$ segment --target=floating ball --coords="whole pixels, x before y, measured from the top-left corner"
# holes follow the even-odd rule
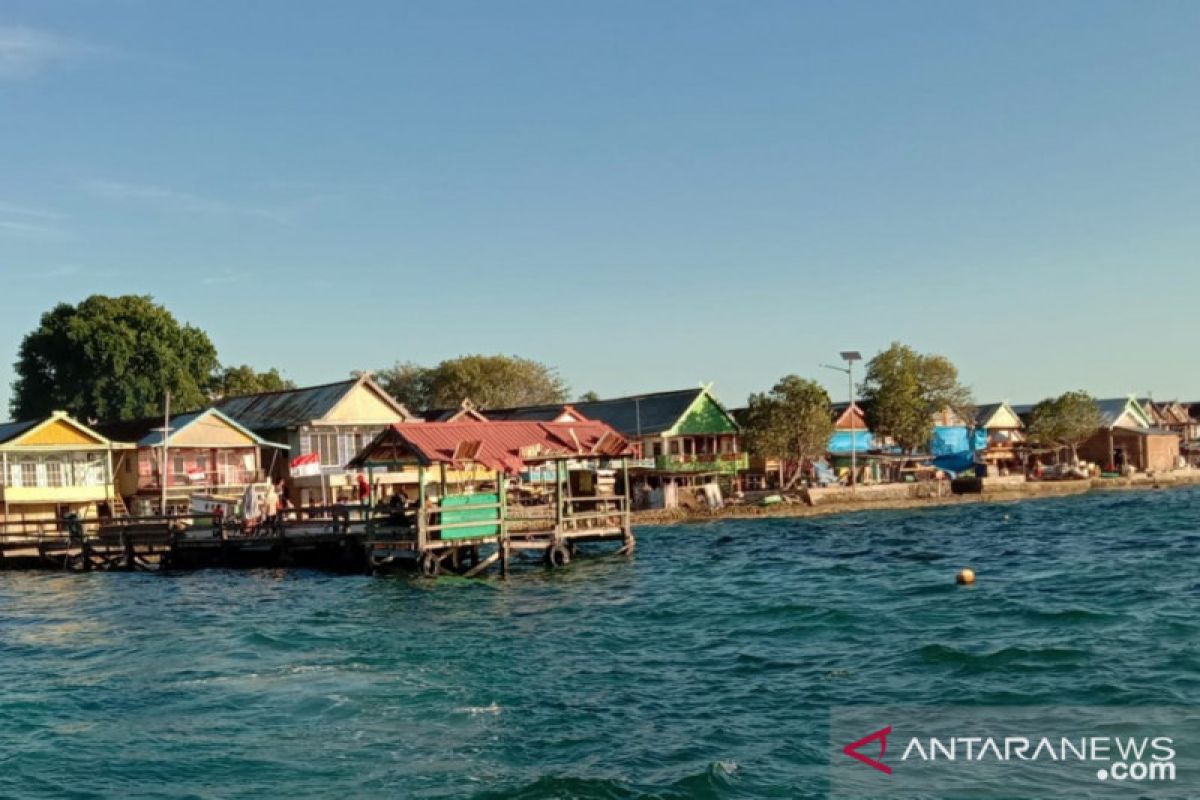
[[[960,585],[970,585],[975,583],[976,577],[974,570],[968,567],[965,567],[957,573],[956,582]]]

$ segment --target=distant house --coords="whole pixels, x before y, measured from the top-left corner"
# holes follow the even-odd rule
[[[605,400],[501,409],[485,409],[481,412],[490,420],[557,422],[588,421],[604,422],[630,441],[636,454],[630,470],[655,485],[663,478],[689,483],[716,478],[732,484],[746,464],[746,458],[739,448],[740,428],[731,414],[713,395],[709,386],[697,388],[630,396]]]
[[[645,478],[682,479],[686,483],[715,478],[732,484],[747,465],[746,456],[740,449],[740,428],[732,415],[713,395],[708,385],[696,388],[639,395],[589,402],[578,402],[562,408],[563,412],[606,423],[630,441],[639,457],[638,470]]]
[[[834,432],[830,438],[829,453],[834,456],[849,455],[852,451],[863,455],[879,446],[868,426],[863,408],[857,403],[832,403],[832,410],[834,417]]]
[[[975,465],[978,454],[986,450],[987,444],[987,431],[976,427],[975,420],[966,418],[952,408],[943,408],[934,414],[934,426],[929,445],[929,452],[933,457],[933,465],[939,469],[955,474],[967,471]]]
[[[353,485],[353,473],[345,467],[373,438],[391,424],[419,421],[372,379],[366,375],[359,378],[318,386],[226,398],[214,403],[214,407],[239,424],[269,442],[278,442],[288,445],[290,459],[278,459],[270,476],[274,480],[287,478],[290,501],[301,504],[330,502]],[[292,472],[290,463],[305,456],[314,456],[311,466]],[[389,482],[387,476],[376,476],[381,483]]]
[[[492,409],[487,409],[483,412],[489,420],[500,421],[520,421],[543,422],[581,422],[589,420],[574,404],[553,404],[550,405]]]
[[[563,403],[532,406],[489,409],[481,409],[469,399],[465,399],[458,408],[446,409],[435,409],[424,412],[421,416],[425,422],[506,421],[569,422],[587,420],[572,405]]]
[[[108,436],[136,442],[137,452],[124,459],[116,474],[117,490],[135,515],[159,513],[165,483],[168,511],[184,512],[190,509],[193,494],[239,498],[247,485],[265,480],[265,474],[275,462],[287,460],[287,446],[264,440],[215,408],[171,417],[166,442],[167,463],[163,469],[164,418],[159,417],[99,425],[98,430]],[[264,453],[269,453],[269,461],[264,463]]]
[[[1181,441],[1185,443],[1194,441],[1200,437],[1200,421],[1192,416],[1192,404],[1177,401],[1157,402],[1151,399],[1145,399],[1141,401],[1143,408],[1154,427],[1172,431],[1180,437]]]
[[[983,431],[986,438],[985,445],[980,455],[988,463],[989,470],[1016,472],[1022,472],[1022,457],[1019,450],[1026,442],[1024,431],[1025,425],[1017,411],[1006,402],[979,405],[975,410],[974,423],[977,431]]]
[[[1100,464],[1103,469],[1110,471],[1120,471],[1127,465],[1138,471],[1166,471],[1176,468],[1180,453],[1180,437],[1175,432],[1154,426],[1153,421],[1137,398],[1131,395],[1125,398],[1104,399],[1095,401],[1103,419],[1102,428],[1076,449],[1082,459]]]
[[[56,520],[69,513],[88,520],[122,511],[116,498],[113,482],[115,463],[120,454],[133,449],[131,445],[114,442],[62,412],[56,412],[45,419],[0,424],[0,499],[3,503],[3,520],[8,523],[21,523],[22,528],[32,532],[40,527],[51,528]]]
[[[481,422],[489,420],[470,399],[464,399],[459,407],[446,409],[432,409],[424,411],[420,415],[422,421],[429,422]]]

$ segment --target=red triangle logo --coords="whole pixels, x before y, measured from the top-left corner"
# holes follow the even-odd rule
[[[892,775],[892,768],[880,761],[858,752],[860,748],[876,740],[880,742],[879,759],[885,755],[887,744],[887,736],[893,731],[890,725],[845,746],[842,751],[847,755],[871,767],[888,775]]]

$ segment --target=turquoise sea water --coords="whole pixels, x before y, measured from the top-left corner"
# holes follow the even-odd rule
[[[919,704],[1197,704],[1200,695],[1200,490],[1187,489],[797,520],[740,521],[640,530],[637,557],[581,559],[557,574],[528,568],[505,582],[338,576],[306,571],[198,572],[172,575],[0,573],[0,797],[353,798],[397,797],[562,798],[822,797],[828,792],[829,706],[856,702]],[[953,574],[968,563],[980,574],[976,587],[956,588]]]

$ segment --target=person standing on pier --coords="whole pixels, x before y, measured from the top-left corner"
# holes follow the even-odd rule
[[[273,531],[278,529],[279,521],[279,504],[280,498],[275,487],[272,483],[268,488],[264,500],[264,520],[266,528]]]

